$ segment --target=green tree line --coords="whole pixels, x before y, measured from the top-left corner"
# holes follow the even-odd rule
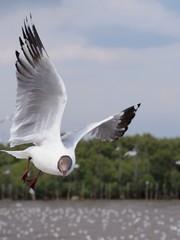
[[[142,135],[125,136],[119,140],[111,143],[102,142],[96,139],[82,140],[78,145],[76,151],[76,155],[78,167],[68,176],[64,178],[46,174],[42,174],[38,180],[35,190],[35,194],[30,194],[25,183],[20,181],[22,175],[26,167],[27,160],[19,160],[3,152],[0,153],[0,199],[6,198],[19,199],[30,199],[35,196],[38,199],[47,199],[70,198],[74,196],[83,199],[156,199],[180,198],[180,165],[176,165],[175,162],[180,159],[180,138],[156,138],[149,134]],[[38,171],[31,163],[30,173],[30,177],[36,175]],[[126,152],[134,150],[138,153],[134,156],[129,156]],[[9,149],[8,146],[0,145],[0,149]],[[25,146],[15,147],[16,150],[21,149]]]

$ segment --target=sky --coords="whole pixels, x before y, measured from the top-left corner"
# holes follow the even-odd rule
[[[64,81],[68,95],[68,103],[63,117],[62,128],[63,132],[84,126],[88,123],[101,120],[130,106],[140,102],[141,106],[126,135],[149,133],[156,137],[180,137],[180,110],[179,106],[180,86],[180,1],[162,0],[78,0],[74,1],[68,0],[42,0],[19,0],[13,1],[8,0],[0,2],[0,29],[1,33],[0,46],[0,140],[7,141],[11,122],[7,116],[11,116],[14,110],[16,95],[15,56],[15,50],[20,51],[18,38],[21,34],[21,28],[24,18],[31,13],[38,32],[50,57]]]

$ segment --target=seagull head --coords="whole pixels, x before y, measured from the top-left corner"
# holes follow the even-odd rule
[[[68,174],[67,173],[70,169],[72,165],[72,160],[69,156],[65,155],[61,157],[58,162],[57,165],[58,168],[63,177],[64,177]]]

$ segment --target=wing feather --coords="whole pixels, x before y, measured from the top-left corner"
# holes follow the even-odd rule
[[[27,143],[41,144],[43,140],[55,139],[60,141],[60,126],[62,117],[67,100],[66,90],[62,80],[51,61],[42,43],[35,26],[31,21],[29,25],[27,17],[24,22],[24,26],[22,29],[23,41],[20,36],[19,40],[22,52],[23,53],[16,52],[17,59],[16,64],[17,90],[16,103],[13,121],[10,133],[10,140],[11,146]]]
[[[62,136],[63,143],[68,147],[72,147],[73,146],[75,148],[77,144],[84,135],[91,132],[92,135],[98,139],[102,140],[103,141],[110,141],[117,140],[125,134],[125,133],[128,129],[128,127],[132,120],[135,116],[136,112],[140,106],[142,104],[138,104],[130,107],[124,110],[117,114],[111,116],[101,121],[94,123],[92,123],[88,125],[84,128],[67,133],[66,134]]]

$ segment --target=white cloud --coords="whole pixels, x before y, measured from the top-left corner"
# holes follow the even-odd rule
[[[115,25],[124,26],[135,29],[148,32],[148,31],[160,33],[164,34],[177,35],[179,36],[180,32],[179,26],[180,24],[180,17],[176,13],[171,11],[155,0],[117,0],[110,0],[88,1],[79,0],[77,4],[77,1],[69,1],[71,15],[69,17],[73,22],[68,22],[71,24],[78,25],[79,27],[86,28],[93,26],[102,25]]]
[[[167,34],[178,34],[179,36],[180,31],[178,27],[180,23],[180,19],[178,15],[175,13],[167,9],[157,1],[153,0],[149,1],[149,0],[140,1],[142,0],[125,0],[117,1],[119,0],[114,0],[110,2],[115,5],[114,6],[117,12],[117,15],[119,11],[120,17],[119,21],[123,19],[123,24],[125,24],[128,26],[134,27],[138,29],[142,29],[142,30],[155,32]]]
[[[106,0],[92,1],[87,1],[79,0],[77,1],[65,1],[63,5],[40,8],[32,7],[31,10],[37,27],[48,51],[52,51],[54,56],[57,58],[57,52],[60,48],[59,54],[64,58],[85,58],[85,57],[102,61],[107,58],[110,60],[117,57],[115,56],[118,54],[116,49],[112,49],[112,50],[88,46],[85,37],[87,36],[83,34],[83,29],[93,28],[100,25],[121,25],[125,27],[129,27],[148,32],[149,31],[173,35],[180,35],[180,17],[166,9],[155,0],[150,1],[146,0],[114,0],[110,1]],[[22,25],[23,18],[28,14],[26,8],[20,9],[3,17],[0,22],[0,27],[2,32],[2,36],[0,50],[1,50],[0,63],[9,63],[10,61],[14,61],[12,54],[15,48],[19,48],[18,40],[17,39],[21,32],[20,28]],[[79,30],[78,34],[74,33],[74,28]],[[127,52],[126,49],[122,49],[121,52]],[[74,41],[74,38],[79,38]]]
[[[57,6],[39,7],[32,5],[31,9],[21,8],[11,11],[6,15],[0,17],[1,40],[0,51],[0,77],[4,87],[0,89],[0,107],[1,117],[11,113],[14,107],[16,83],[15,78],[15,69],[14,64],[15,60],[14,49],[20,50],[18,41],[18,37],[21,33],[22,19],[30,12],[31,12],[40,35],[49,54],[58,69],[63,76],[68,90],[69,100],[65,116],[63,120],[63,128],[67,129],[82,125],[93,120],[99,120],[104,117],[132,104],[143,101],[136,121],[132,128],[132,132],[145,132],[150,131],[154,134],[161,136],[167,134],[162,132],[161,127],[165,129],[167,122],[174,127],[168,134],[171,135],[176,134],[177,123],[176,119],[180,119],[180,111],[178,112],[176,107],[179,97],[179,90],[180,86],[179,82],[180,44],[177,42],[173,44],[156,47],[133,49],[128,47],[124,48],[121,47],[115,48],[92,45],[88,44],[89,30],[101,26],[111,26],[116,25],[123,26],[128,32],[129,28],[136,29],[141,32],[156,33],[156,32],[171,36],[180,36],[180,18],[178,14],[167,9],[155,0],[148,1],[132,0],[111,0],[87,1],[80,0],[76,1],[64,1],[64,5]],[[157,122],[156,126],[153,125]]]

